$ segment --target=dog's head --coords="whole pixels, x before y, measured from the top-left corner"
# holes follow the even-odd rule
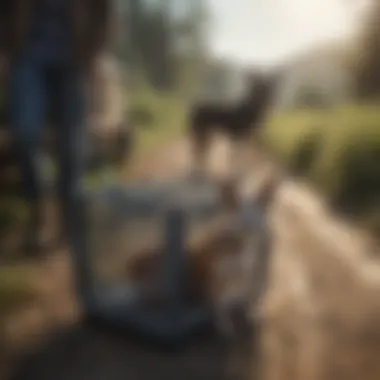
[[[263,70],[255,70],[248,73],[246,82],[248,85],[248,96],[255,105],[266,105],[270,103],[274,98],[280,81],[282,77],[282,70],[280,69],[270,71],[266,72]]]

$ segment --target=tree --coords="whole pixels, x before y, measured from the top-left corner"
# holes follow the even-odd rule
[[[370,8],[365,20],[358,42],[358,48],[355,54],[353,65],[353,69],[356,77],[358,95],[361,97],[376,97],[380,95],[380,22],[380,0],[375,0]]]
[[[204,32],[205,19],[204,0],[182,1],[181,6],[185,11],[179,18],[174,11],[180,1],[166,0],[145,1],[141,0],[129,0],[128,6],[120,6],[124,26],[122,30],[123,36],[119,54],[125,61],[133,75],[142,73],[146,80],[157,89],[170,90],[175,86],[180,78],[187,76],[190,69],[195,79],[195,67],[200,67],[205,55]]]

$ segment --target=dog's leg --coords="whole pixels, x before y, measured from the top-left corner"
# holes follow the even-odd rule
[[[239,181],[244,175],[247,170],[246,154],[247,148],[247,141],[242,138],[236,137],[231,140],[231,144],[229,164],[229,168],[230,178],[235,181]]]
[[[211,133],[203,129],[193,130],[191,137],[192,161],[193,168],[192,169],[192,175],[196,178],[202,178],[206,175],[207,169],[207,155],[210,148],[211,138]]]

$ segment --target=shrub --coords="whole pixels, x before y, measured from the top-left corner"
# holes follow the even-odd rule
[[[289,165],[290,169],[294,172],[294,174],[303,176],[310,173],[317,158],[322,144],[322,136],[321,131],[317,128],[313,128],[302,136],[294,148],[294,151],[290,157]]]
[[[264,133],[264,139],[269,147],[292,172],[305,176],[317,185],[334,205],[358,215],[379,214],[380,194],[380,112],[375,104],[356,104],[328,110],[302,110],[274,115],[269,121]]]

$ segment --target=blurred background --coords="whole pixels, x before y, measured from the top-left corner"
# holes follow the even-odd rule
[[[183,150],[190,107],[197,101],[234,102],[241,97],[246,87],[246,73],[258,69],[268,73],[278,72],[280,76],[269,114],[259,132],[265,153],[252,146],[252,168],[265,170],[267,162],[273,163],[286,173],[286,182],[271,216],[277,243],[267,292],[264,297],[260,314],[265,326],[259,342],[263,380],[380,379],[380,264],[379,259],[380,213],[380,1],[373,0],[114,0],[117,11],[117,41],[100,59],[92,85],[94,98],[90,112],[88,162],[85,184],[88,189],[100,188],[114,181],[168,177],[183,170]],[[23,204],[15,194],[19,179],[7,130],[7,102],[4,90],[0,99],[0,261],[0,361],[4,351],[4,368],[12,368],[21,352],[75,318],[77,314],[71,282],[71,271],[66,256],[59,251],[42,261],[14,259],[19,233],[25,213]],[[52,137],[47,133],[42,151],[47,185],[51,182],[54,172]],[[121,136],[132,144],[132,154],[119,149]]]

